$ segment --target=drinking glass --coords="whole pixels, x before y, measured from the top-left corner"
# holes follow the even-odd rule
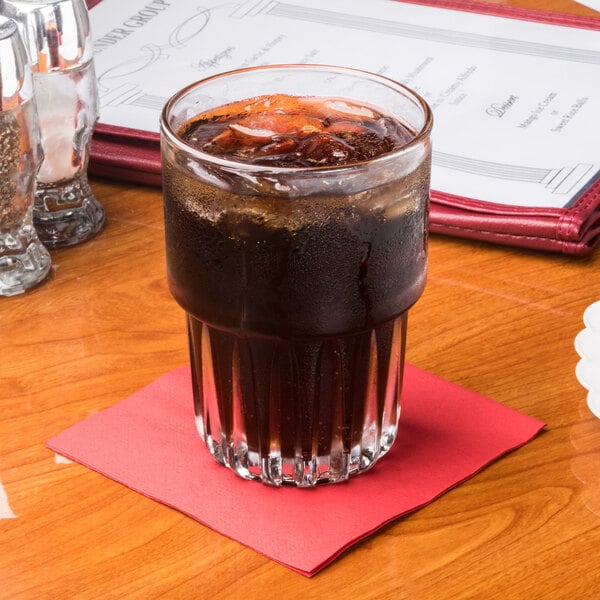
[[[42,155],[39,138],[31,72],[24,46],[15,22],[0,16],[0,296],[10,296],[21,293],[41,282],[47,275],[51,266],[51,259],[47,250],[40,242],[33,224],[32,215],[35,176],[40,164]]]
[[[424,100],[401,84],[378,75],[341,67],[306,65],[279,65],[238,70],[210,77],[179,91],[168,101],[160,118],[168,282],[173,295],[187,315],[197,428],[214,459],[243,477],[275,485],[289,484],[301,487],[342,481],[373,466],[393,445],[398,429],[408,310],[422,294],[426,278],[432,114]],[[400,122],[415,135],[409,143],[378,157],[336,166],[271,166],[215,156],[183,140],[180,129],[198,114],[229,103],[243,111],[247,98],[282,95],[306,98],[327,97],[334,110],[351,104],[370,113],[369,107]]]
[[[94,67],[89,17],[85,0],[0,0],[0,13],[15,20],[19,25],[31,61],[44,158],[37,176],[33,218],[39,237],[48,248],[71,246],[86,241],[101,230],[105,219],[104,209],[94,195],[88,182],[87,171],[92,133],[99,114],[97,83]]]

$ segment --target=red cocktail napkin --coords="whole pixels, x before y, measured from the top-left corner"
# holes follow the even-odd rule
[[[183,367],[170,372],[114,406],[91,416],[48,441],[48,447],[60,454],[89,467],[147,496],[179,510],[206,525],[307,576],[315,574],[353,544],[389,522],[430,502],[441,494],[474,474],[499,456],[527,442],[540,431],[544,423],[407,364],[399,437],[393,449],[368,472],[344,483],[307,489],[272,488],[260,483],[243,480],[216,463],[209,455],[196,431],[189,368]]]

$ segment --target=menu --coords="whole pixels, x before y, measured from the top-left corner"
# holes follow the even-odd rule
[[[96,69],[100,88],[101,125],[157,134],[160,112],[167,99],[177,90],[198,79],[235,68],[278,63],[313,63],[346,65],[379,73],[408,85],[426,99],[434,111],[432,188],[448,195],[506,207],[565,209],[573,206],[600,178],[600,86],[600,27],[575,27],[392,0],[291,0],[249,0],[228,2],[217,0],[102,0],[91,9]]]
[[[600,0],[576,0],[578,3],[593,9],[599,12],[600,12]]]

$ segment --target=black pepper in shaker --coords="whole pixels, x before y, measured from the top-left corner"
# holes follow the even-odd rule
[[[51,266],[50,255],[39,239],[33,223],[33,207],[36,176],[42,157],[31,69],[24,46],[15,22],[0,15],[0,296],[10,296],[21,293],[41,282],[47,275]]]

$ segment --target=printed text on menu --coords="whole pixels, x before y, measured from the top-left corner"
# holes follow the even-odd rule
[[[560,207],[569,206],[600,173],[600,154],[597,149],[600,132],[600,36],[598,32],[383,0],[290,0],[251,0],[230,2],[211,0],[103,0],[91,10],[96,68],[100,87],[101,123],[157,132],[159,112],[167,99],[177,90],[194,81],[213,74],[245,66],[281,63],[317,63],[349,66],[380,73],[404,83],[422,95],[433,108],[435,120],[432,188],[464,197],[510,205]]]

